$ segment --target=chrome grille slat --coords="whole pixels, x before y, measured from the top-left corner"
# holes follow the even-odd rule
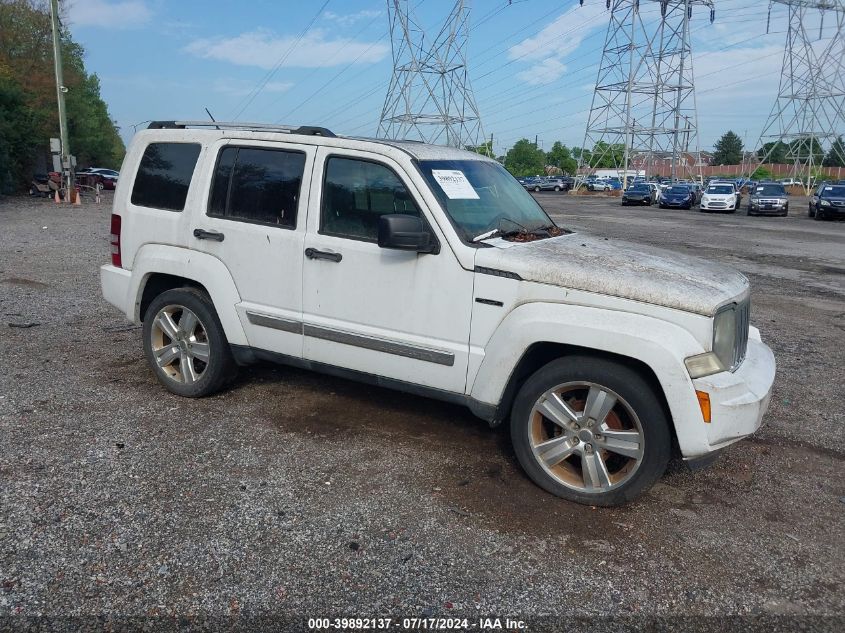
[[[750,322],[750,299],[747,299],[736,306],[736,326],[737,328],[735,340],[734,354],[732,370],[737,368],[743,361],[746,355]]]

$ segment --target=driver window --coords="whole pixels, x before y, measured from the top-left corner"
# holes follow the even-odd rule
[[[380,164],[363,160],[330,156],[327,161],[322,200],[320,233],[353,239],[376,242],[378,234],[378,223],[380,215],[398,213],[419,216],[419,210],[401,180],[392,169]]]

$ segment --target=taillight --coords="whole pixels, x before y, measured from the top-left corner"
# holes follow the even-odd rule
[[[122,267],[120,240],[121,228],[121,216],[112,213],[111,218],[110,243],[111,259],[112,265],[116,267]]]

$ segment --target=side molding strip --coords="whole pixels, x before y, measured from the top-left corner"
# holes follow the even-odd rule
[[[412,345],[306,324],[301,322],[263,314],[247,311],[246,315],[250,323],[283,331],[301,334],[315,338],[363,348],[385,353],[446,366],[454,366],[455,358],[453,353],[440,350]]]

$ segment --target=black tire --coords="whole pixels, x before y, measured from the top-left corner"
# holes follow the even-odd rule
[[[815,211],[812,206],[809,206],[808,209],[808,217],[809,217],[813,218],[815,215]]]
[[[195,398],[202,397],[215,393],[236,376],[237,368],[230,346],[211,299],[204,291],[191,287],[184,287],[165,291],[153,299],[144,314],[143,333],[144,350],[148,363],[163,386],[173,393],[181,396]],[[208,346],[208,360],[198,378],[192,382],[179,382],[157,364],[153,348],[153,324],[159,312],[169,306],[175,306],[188,309],[195,314],[205,334]]]
[[[558,192],[562,189],[558,186],[555,186],[554,189],[555,192]]]
[[[540,192],[541,190],[539,186],[537,186],[533,188],[534,192]]]
[[[559,497],[582,504],[598,506],[615,506],[631,501],[653,485],[662,476],[671,455],[672,440],[669,423],[660,400],[646,380],[634,370],[608,360],[584,356],[573,356],[558,359],[547,364],[527,379],[520,389],[514,401],[511,413],[511,436],[516,456],[528,476],[543,489]],[[628,478],[603,492],[587,492],[565,484],[550,474],[539,462],[532,449],[530,435],[536,421],[532,414],[535,404],[548,391],[559,385],[581,382],[592,383],[613,392],[626,402],[639,420],[642,433],[642,459],[632,474],[622,476]],[[617,402],[613,410],[622,405]]]
[[[816,220],[819,221],[823,220],[825,217],[823,213],[819,208],[814,214],[812,217]]]

